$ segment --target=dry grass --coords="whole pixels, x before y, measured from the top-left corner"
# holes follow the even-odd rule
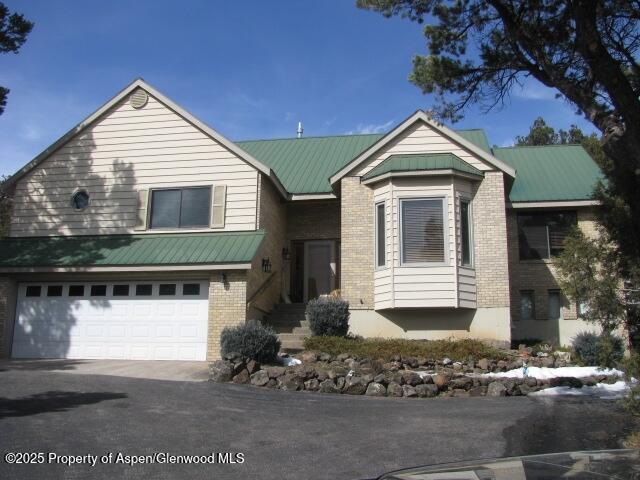
[[[640,449],[640,432],[635,432],[627,436],[623,442],[624,447],[626,448],[635,449]]]
[[[503,354],[498,350],[487,345],[477,340],[434,340],[372,339],[333,337],[312,336],[305,339],[305,349],[310,350],[324,352],[334,355],[345,353],[353,355],[375,359],[389,360],[392,356],[397,355],[412,357],[425,357],[432,360],[437,360],[447,357],[455,361],[466,361],[472,355],[476,360],[484,357],[489,358],[503,358]]]

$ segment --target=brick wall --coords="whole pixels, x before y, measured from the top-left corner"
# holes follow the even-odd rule
[[[478,308],[487,307],[509,307],[510,303],[506,213],[505,206],[504,176],[502,172],[485,172],[485,177],[478,186],[473,201],[474,246],[477,289],[477,304]]]
[[[208,333],[207,350],[207,360],[212,361],[220,358],[220,337],[222,330],[226,327],[242,324],[246,321],[247,277],[245,271],[226,271],[226,282],[222,282],[222,272],[211,273],[209,289]]]
[[[260,180],[258,202],[258,228],[265,230],[265,237],[254,258],[251,269],[247,273],[247,299],[251,298],[255,292],[261,288],[265,281],[270,281],[267,285],[252,302],[252,307],[259,307],[250,309],[250,316],[258,318],[262,316],[262,311],[269,311],[280,298],[282,287],[283,275],[289,275],[283,269],[282,249],[286,246],[286,235],[287,215],[286,206],[271,181],[260,175]],[[262,258],[269,258],[272,266],[270,274],[262,271]]]
[[[287,240],[305,240],[338,239],[341,237],[341,226],[340,221],[341,215],[340,204],[340,200],[336,200],[318,201],[291,202],[287,204]]]
[[[535,302],[535,319],[540,320],[548,320],[548,291],[560,289],[557,282],[558,274],[553,259],[537,260],[520,260],[517,225],[517,211],[509,210],[507,215],[508,225],[509,258],[511,278],[511,308],[512,318],[515,322],[520,320],[520,290],[533,290]],[[595,214],[592,208],[582,208],[577,210],[579,228],[586,234],[590,236],[597,236]],[[576,305],[563,298],[562,319],[572,320],[577,318]]]
[[[374,226],[373,189],[361,184],[359,177],[346,177],[341,180],[341,289],[342,297],[349,301],[351,310],[366,309],[374,309],[373,242]]]

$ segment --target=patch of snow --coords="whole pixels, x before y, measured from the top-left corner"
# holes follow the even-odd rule
[[[561,367],[557,368],[539,367],[529,366],[527,376],[539,379],[548,379],[560,377],[570,377],[581,378],[602,375],[623,377],[625,372],[615,369],[601,369],[598,367]],[[523,368],[519,368],[509,371],[483,374],[481,376],[501,378],[524,378]]]
[[[298,365],[302,364],[302,361],[298,359],[291,357],[280,357],[280,360],[284,366],[291,366]]]
[[[620,380],[613,384],[598,383],[594,386],[585,386],[581,388],[574,388],[563,386],[549,388],[530,393],[529,396],[558,396],[562,395],[581,396],[588,396],[606,399],[621,399],[628,393],[629,387],[625,382]]]

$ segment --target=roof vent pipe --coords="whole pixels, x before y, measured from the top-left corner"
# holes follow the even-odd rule
[[[303,127],[302,122],[298,122],[297,133],[297,138],[301,138],[304,130],[303,131]]]

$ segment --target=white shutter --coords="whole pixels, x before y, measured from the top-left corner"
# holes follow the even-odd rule
[[[402,200],[402,263],[445,263],[445,229],[443,207],[444,203],[442,199],[417,199],[415,200]]]
[[[214,185],[212,189],[212,198],[211,221],[211,228],[224,228],[225,224],[226,196],[226,185]]]
[[[147,229],[148,215],[149,197],[150,193],[148,189],[142,189],[137,191],[137,213],[136,224],[133,230],[139,231]]]

